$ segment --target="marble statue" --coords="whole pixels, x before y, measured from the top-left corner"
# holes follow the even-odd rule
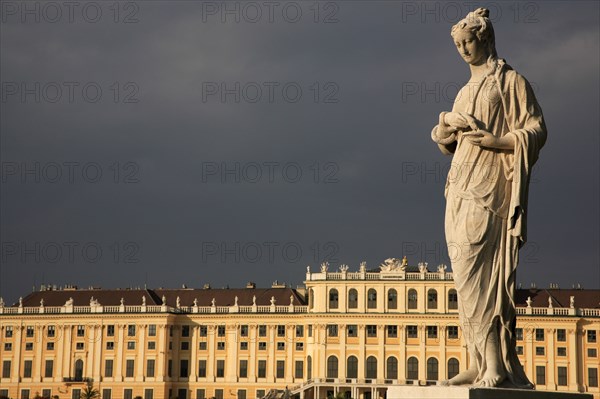
[[[514,332],[516,316],[514,297],[516,269],[519,251],[526,241],[528,189],[532,168],[546,139],[546,129],[541,109],[527,80],[496,55],[494,32],[487,9],[478,8],[452,27],[451,35],[460,55],[470,68],[470,80],[458,93],[451,111],[441,113],[431,135],[443,153],[454,156],[445,187],[446,206],[445,230],[459,302],[459,319],[470,357],[469,368],[441,385],[473,385],[481,387],[511,387],[527,389],[534,387],[524,373],[516,353]]]
[[[570,304],[570,308],[574,308],[575,306],[575,298],[574,296],[570,296],[570,300],[569,298]]]
[[[142,306],[146,306],[146,297],[144,296],[142,296]]]
[[[320,267],[321,274],[322,273],[326,273],[328,271],[329,263],[327,262],[323,262]]]
[[[256,295],[253,295],[252,301],[252,305],[255,306],[256,306]]]
[[[164,294],[161,299],[162,303],[162,305],[166,305],[166,297]]]
[[[275,305],[276,301],[275,297],[273,295],[270,300],[270,304],[273,306]]]
[[[198,307],[198,302],[197,298],[194,298],[193,302],[193,306],[196,307]]]
[[[179,308],[181,307],[181,303],[180,298],[178,295],[176,298],[176,307]]]
[[[72,297],[68,297],[70,298],[65,302],[64,306],[73,306],[74,302]]]
[[[214,298],[212,298],[211,302],[211,306],[214,307],[216,306],[216,299]]]

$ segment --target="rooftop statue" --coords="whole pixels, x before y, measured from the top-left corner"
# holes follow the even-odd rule
[[[461,57],[470,66],[470,80],[458,93],[451,111],[441,113],[431,135],[443,153],[453,157],[445,188],[446,205],[445,230],[449,253],[460,246],[460,253],[468,256],[451,256],[453,273],[459,299],[459,318],[470,357],[470,368],[447,381],[442,385],[473,385],[483,387],[501,387],[533,388],[525,374],[516,353],[514,329],[516,315],[514,297],[518,251],[526,241],[528,189],[532,168],[546,139],[546,129],[542,113],[529,82],[496,54],[494,32],[487,8],[478,8],[452,27],[451,36]]]

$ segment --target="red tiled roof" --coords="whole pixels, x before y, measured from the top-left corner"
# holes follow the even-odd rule
[[[517,289],[515,297],[516,306],[527,306],[526,301],[529,296],[532,301],[531,307],[548,307],[548,297],[552,296],[553,307],[563,307],[568,308],[570,305],[570,297],[574,295],[575,305],[576,308],[600,308],[600,290],[588,289]]]
[[[161,305],[164,294],[168,306],[176,307],[176,297],[180,297],[180,306],[192,306],[196,298],[199,306],[210,306],[214,297],[216,306],[232,306],[235,302],[235,297],[238,296],[238,306],[252,305],[254,296],[256,296],[256,305],[270,305],[270,298],[274,297],[277,305],[290,305],[290,296],[294,297],[294,305],[306,305],[305,299],[297,291],[291,288],[246,288],[230,289],[135,289],[107,290],[101,289],[87,290],[53,290],[32,292],[23,299],[23,306],[30,307],[39,306],[42,298],[44,299],[44,306],[62,306],[72,297],[74,306],[89,306],[92,297],[104,306],[119,306],[122,297],[125,305],[142,305],[142,297],[146,297],[146,305]]]

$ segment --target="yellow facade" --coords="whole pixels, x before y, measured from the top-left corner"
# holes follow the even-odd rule
[[[183,303],[171,307],[165,303],[136,305],[101,305],[92,301],[88,307],[66,302],[63,306],[0,306],[0,397],[23,398],[39,395],[72,398],[90,382],[106,399],[141,398],[257,398],[272,389],[289,389],[301,398],[324,398],[332,392],[347,392],[355,399],[383,398],[387,387],[393,384],[429,384],[467,368],[468,355],[460,336],[452,274],[444,272],[368,272],[362,266],[360,272],[336,271],[307,272],[305,286],[299,293],[306,295],[306,303],[290,298],[288,303],[263,302],[238,303],[237,297],[225,306]],[[600,311],[597,306],[579,307],[577,298],[598,296],[599,291],[581,290],[551,290],[549,294],[575,296],[575,305],[554,303],[541,306],[518,304],[518,351],[527,374],[540,390],[590,392],[600,399],[598,386]],[[268,293],[281,292],[287,296],[289,288],[271,288]],[[201,295],[203,290],[188,290],[186,296]],[[38,293],[48,299],[58,291]],[[101,298],[101,289],[90,292]],[[246,288],[261,295],[261,289]]]

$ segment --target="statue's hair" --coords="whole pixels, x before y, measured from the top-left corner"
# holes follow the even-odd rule
[[[451,36],[453,37],[460,30],[467,30],[475,34],[478,40],[486,44],[488,53],[487,65],[493,70],[495,70],[498,58],[495,46],[495,36],[492,24],[489,18],[489,10],[481,7],[469,13],[468,13],[466,17],[454,25],[451,30]]]

